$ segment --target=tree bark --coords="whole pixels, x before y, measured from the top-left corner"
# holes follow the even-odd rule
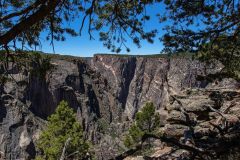
[[[0,23],[6,20],[10,19],[14,17],[20,16],[29,12],[34,9],[36,9],[39,5],[44,4],[45,4],[47,0],[36,0],[33,4],[22,10],[17,12],[11,13],[7,15],[3,16],[5,17],[0,17]]]
[[[131,155],[132,155],[138,151],[142,149],[143,142],[150,138],[158,139],[162,142],[164,142],[170,144],[179,148],[187,150],[193,153],[194,153],[200,157],[205,154],[210,155],[212,155],[207,151],[205,151],[193,146],[189,146],[184,144],[182,144],[176,139],[168,137],[162,136],[157,136],[153,134],[144,134],[142,138],[142,141],[138,144],[132,149],[130,149],[119,155],[114,158],[116,160],[122,160],[127,157]],[[114,160],[112,159],[111,159],[109,160]]]
[[[47,3],[42,5],[39,9],[39,10],[34,13],[27,18],[21,21],[4,34],[0,36],[0,45],[6,45],[20,34],[25,31],[26,31],[32,27],[34,25],[41,21],[50,14],[51,10],[52,12],[60,2],[60,0],[48,0]]]
[[[71,139],[72,138],[68,138],[66,141],[61,155],[60,160],[64,160],[65,159],[65,155],[67,147]]]

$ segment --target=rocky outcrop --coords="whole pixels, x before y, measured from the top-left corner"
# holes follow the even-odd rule
[[[80,60],[72,61],[57,59],[52,59],[51,64],[54,66],[48,71],[44,77],[40,77],[35,74],[27,73],[20,71],[9,76],[14,78],[8,81],[2,86],[1,93],[0,110],[1,108],[0,121],[0,130],[1,140],[0,146],[1,156],[7,159],[21,159],[19,158],[30,159],[35,157],[36,152],[35,147],[35,143],[40,131],[44,125],[44,122],[48,116],[52,114],[61,100],[66,100],[73,109],[78,110],[78,116],[86,132],[92,134],[88,137],[93,137],[93,141],[96,141],[95,137],[96,123],[97,119],[101,117],[110,122],[111,116],[111,112],[109,104],[109,100],[107,94],[111,95],[108,88],[107,81],[97,73],[87,66],[87,64]]]
[[[106,77],[118,102],[123,109],[125,114],[124,115],[131,119],[134,115],[139,109],[147,101],[153,101],[155,105],[158,109],[167,104],[169,93],[180,93],[185,88],[191,88],[198,87],[202,88],[206,86],[208,82],[202,81],[198,81],[197,78],[198,74],[203,76],[211,72],[216,72],[222,66],[216,66],[214,70],[206,67],[204,64],[190,58],[170,58],[157,57],[153,58],[139,57],[125,57],[111,56],[97,55],[89,62],[92,68]]]
[[[238,112],[233,113],[231,110],[239,110],[240,94],[239,89],[229,89],[230,87],[226,86],[227,88],[214,87],[216,88],[188,89],[181,95],[170,95],[171,99],[172,99],[165,109],[168,113],[166,119],[167,123],[162,127],[160,128],[161,134],[175,139],[175,145],[173,145],[164,141],[165,146],[161,148],[155,147],[153,152],[148,158],[169,159],[187,159],[221,159],[219,160],[228,159],[239,159],[239,147],[240,143],[239,139],[240,119]],[[191,148],[185,149],[179,147],[181,144]]]
[[[237,89],[239,83],[232,79],[225,79],[221,82],[211,83],[206,80],[197,78],[199,75],[204,76],[210,73],[214,73],[221,69],[222,65],[206,66],[205,64],[187,57],[175,57],[171,58],[161,57],[149,58],[151,57],[126,57],[101,55],[97,55],[89,59],[74,58],[67,59],[61,56],[52,58],[51,63],[53,67],[47,71],[43,77],[32,74],[28,69],[13,72],[8,76],[14,78],[9,80],[0,87],[1,98],[0,101],[0,155],[8,159],[30,159],[34,157],[36,153],[35,143],[41,130],[44,126],[46,118],[53,113],[58,103],[62,100],[66,100],[69,104],[77,113],[78,118],[87,134],[85,135],[95,144],[99,144],[110,150],[109,157],[114,156],[118,151],[115,146],[123,148],[120,134],[127,130],[130,121],[134,118],[135,114],[143,105],[147,101],[152,101],[157,108],[161,116],[161,120],[162,124],[170,134],[175,134],[177,129],[180,138],[182,131],[186,130],[186,117],[175,108],[179,107],[176,102],[172,102],[171,95],[176,95],[178,98],[183,99],[184,109],[192,114],[192,119],[202,120],[211,115],[208,109],[209,105],[215,104],[214,98],[209,99],[209,94],[197,94],[193,96],[194,93],[191,89],[191,95],[186,95],[187,88],[206,89],[214,89],[226,87],[230,89]],[[230,108],[228,114],[237,113],[239,107]],[[104,131],[102,125],[112,129]],[[109,148],[105,147],[109,144]]]

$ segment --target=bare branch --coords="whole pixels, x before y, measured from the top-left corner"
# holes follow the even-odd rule
[[[61,155],[60,160],[64,160],[65,159],[65,155],[67,147],[71,139],[70,136],[66,141],[64,145],[64,147]]]

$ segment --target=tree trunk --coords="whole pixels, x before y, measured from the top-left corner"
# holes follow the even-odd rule
[[[34,13],[27,18],[21,21],[4,34],[0,36],[0,45],[6,45],[20,34],[25,31],[26,31],[32,27],[34,25],[41,21],[49,15],[51,11],[55,10],[56,6],[60,3],[60,0],[48,0],[46,4],[42,4],[42,6]]]
[[[65,158],[65,153],[68,145],[71,139],[72,138],[68,138],[66,141],[61,155],[60,160],[64,160]]]

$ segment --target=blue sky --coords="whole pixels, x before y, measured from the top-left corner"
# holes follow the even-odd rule
[[[55,53],[66,55],[71,55],[85,57],[90,57],[94,55],[92,54],[99,53],[112,53],[112,52],[103,46],[102,42],[99,41],[99,38],[98,33],[93,33],[95,40],[90,40],[87,31],[86,32],[87,28],[86,25],[83,30],[81,38],[80,36],[76,37],[66,36],[66,40],[63,42],[59,42],[55,41],[54,43],[55,49]],[[159,30],[158,37],[157,35],[153,44],[147,43],[149,42],[143,41],[141,43],[141,48],[139,48],[134,44],[133,44],[131,40],[128,40],[127,45],[130,48],[131,52],[127,53],[124,48],[120,54],[133,54],[131,55],[140,54],[159,54],[163,47],[162,43],[160,42],[159,38],[163,33],[162,28],[161,30],[162,26],[159,22],[157,17],[156,16],[157,13],[160,13],[164,11],[163,7],[157,6],[152,5],[147,8],[147,12],[151,17],[150,21],[146,22],[145,28],[146,30],[157,29]],[[50,46],[50,42],[45,40],[44,36],[40,39],[42,39],[42,47],[38,50],[40,50],[47,53],[53,53],[53,50],[51,44]],[[71,27],[75,28],[78,32],[80,24],[80,20],[77,21],[79,22],[75,22],[71,24]]]

